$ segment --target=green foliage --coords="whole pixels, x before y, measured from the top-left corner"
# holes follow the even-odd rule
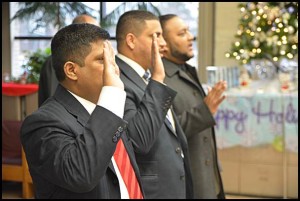
[[[26,64],[22,65],[22,67],[27,74],[27,83],[38,83],[39,81],[39,80],[41,69],[46,60],[51,54],[51,50],[50,48],[47,48],[44,50],[39,49],[35,52],[31,52],[33,53],[28,52],[26,57],[28,58],[28,62]]]
[[[117,22],[120,16],[127,11],[132,10],[144,10],[149,11],[158,16],[160,15],[160,12],[158,8],[154,6],[151,2],[124,2],[121,4],[110,13],[104,17],[101,21],[101,27],[106,28],[117,24]]]
[[[36,30],[40,27],[45,27],[49,25],[49,24],[53,24],[55,27],[60,28],[66,26],[66,19],[68,15],[73,18],[81,14],[87,14],[92,15],[90,14],[94,11],[88,7],[80,2],[17,2],[21,7],[12,18],[11,21],[16,19],[25,20],[35,19],[36,26],[32,31]]]
[[[293,59],[298,55],[298,2],[248,2],[244,3],[240,3],[238,7],[241,9],[241,17],[239,21],[238,29],[235,35],[236,41],[231,44],[230,51],[225,54],[226,58],[233,58],[237,60],[242,64],[247,64],[256,59],[267,59],[276,65],[282,58]]]

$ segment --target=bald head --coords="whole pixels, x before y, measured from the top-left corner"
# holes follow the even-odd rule
[[[92,25],[100,26],[96,19],[95,18],[91,16],[86,14],[81,14],[83,15],[80,15],[74,18],[72,22],[72,24],[85,23],[94,24]]]

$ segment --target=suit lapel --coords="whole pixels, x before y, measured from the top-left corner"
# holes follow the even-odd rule
[[[190,76],[189,77],[187,73],[180,69],[179,72],[179,77],[187,81],[188,82],[189,82],[195,86],[200,89],[199,84],[200,83],[196,83],[194,79],[193,80]]]
[[[115,59],[118,66],[121,71],[122,75],[132,82],[138,87],[145,91],[147,85],[146,84],[140,76],[125,62],[116,56]]]
[[[203,96],[205,93],[202,87],[201,86],[200,81],[198,80],[196,72],[194,68],[187,64],[185,64],[186,66],[186,68],[191,68],[193,69],[189,69],[191,74],[196,78],[197,78],[197,82],[189,76],[188,75],[188,74],[181,69],[181,65],[177,64],[174,63],[164,58],[163,57],[164,68],[165,66],[165,71],[168,77],[172,78],[175,74],[178,74],[178,77],[190,83],[199,89],[202,93]]]
[[[205,91],[203,89],[203,87],[202,87],[197,75],[196,69],[193,67],[187,64],[186,65],[187,70],[191,73],[195,80],[196,80],[198,89],[201,91],[203,97],[207,96],[205,95]]]
[[[115,175],[117,175],[115,171],[115,169],[112,162],[111,160],[108,166]]]
[[[54,98],[64,106],[67,110],[70,113],[77,118],[77,120],[82,126],[86,126],[85,125],[88,120],[90,116],[90,115],[88,112],[73,95],[68,92],[63,86],[59,84],[57,88],[59,89],[54,93]]]
[[[56,93],[54,94],[54,98],[64,106],[67,110],[70,113],[77,118],[77,121],[83,126],[85,126],[87,122],[90,117],[90,115],[83,106],[79,103],[77,99],[68,92],[62,85],[58,84]],[[110,160],[109,166],[108,166],[115,175],[116,173],[114,167],[111,161]]]

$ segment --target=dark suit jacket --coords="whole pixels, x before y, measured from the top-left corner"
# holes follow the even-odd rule
[[[195,68],[187,64],[186,65],[194,79],[191,78],[185,71],[181,69],[181,65],[178,65],[164,58],[163,59],[166,74],[165,81],[166,84],[178,92],[173,103],[174,110],[178,117],[181,125],[187,137],[191,161],[195,198],[201,199],[216,198],[215,185],[215,175],[221,191],[221,197],[224,197],[223,187],[218,165],[216,142],[214,130],[215,120],[207,106],[204,102],[205,93],[199,81],[196,70]]]
[[[39,82],[38,97],[38,106],[40,107],[45,100],[54,94],[57,86],[59,82],[58,81],[56,77],[54,68],[52,66],[52,58],[53,57],[49,56],[43,65],[41,69]]]
[[[97,199],[102,198],[120,198],[120,191],[117,177],[114,170],[111,160],[117,143],[121,136],[139,180],[140,181],[139,171],[136,163],[132,145],[126,135],[126,122],[105,108],[97,106],[91,115],[86,110],[66,89],[59,84],[53,97],[49,98],[38,110],[30,115],[25,119],[21,129],[21,140],[27,158],[30,171],[36,191],[36,198],[59,198],[78,199],[93,198]]]
[[[166,119],[166,115],[176,94],[175,91],[164,85],[151,79],[147,86],[142,79],[130,66],[116,56],[116,61],[121,71],[121,78],[125,86],[125,90],[127,94],[124,119],[128,121],[128,134],[133,144],[138,165],[140,170],[142,181],[142,185],[145,192],[145,198],[192,198],[192,181],[189,162],[189,157],[187,149],[187,142],[182,130],[174,114],[174,118],[177,132],[175,133]],[[183,160],[181,156],[181,149],[185,155]]]

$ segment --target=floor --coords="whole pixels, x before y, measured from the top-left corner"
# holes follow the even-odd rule
[[[2,182],[2,199],[22,199],[22,187],[21,183],[15,182]],[[226,198],[229,199],[261,199],[263,198],[258,197],[254,197],[238,195],[226,195]],[[263,199],[268,199],[269,198],[265,198]]]

